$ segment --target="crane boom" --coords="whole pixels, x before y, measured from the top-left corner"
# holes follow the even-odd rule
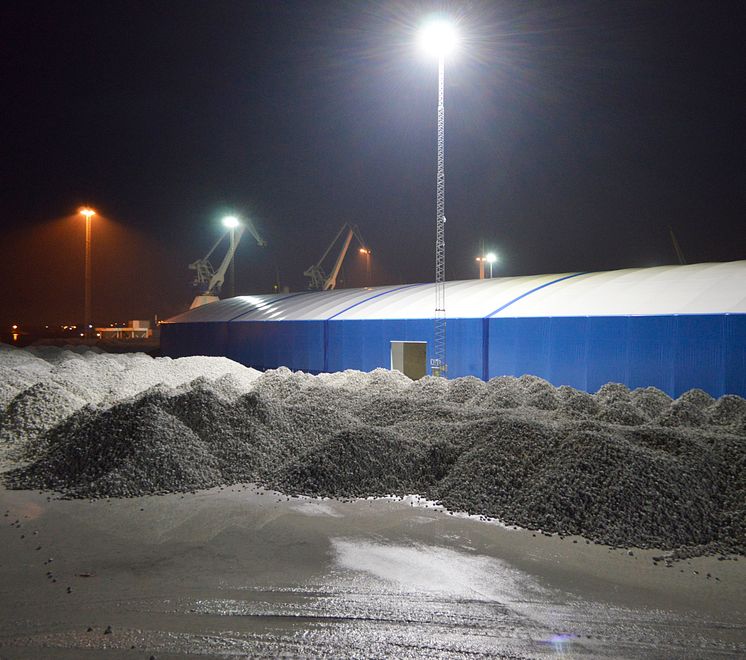
[[[193,283],[195,287],[202,289],[207,289],[208,285],[215,274],[215,272],[209,260],[209,258],[226,235],[222,235],[214,244],[205,257],[201,258],[189,265],[189,269],[196,270],[195,278]]]
[[[323,290],[335,289],[336,285],[336,281],[343,261],[348,249],[353,236],[353,232],[351,227],[346,234],[342,249],[338,255],[331,273],[325,283]]]
[[[309,289],[328,290],[336,288],[336,281],[344,259],[346,255],[353,237],[355,237],[363,249],[370,253],[357,225],[352,225],[349,223],[344,223],[317,263],[311,266],[304,271],[304,275],[310,278]],[[335,261],[331,274],[327,275],[323,269],[322,264],[346,229],[346,232],[341,249]]]
[[[671,240],[678,259],[681,265],[685,265],[686,261],[675,234],[672,227],[670,225],[668,227]]]
[[[244,232],[244,226],[242,225],[235,228],[235,239],[229,247],[219,267],[214,273],[211,278],[207,289],[204,295],[218,295],[222,287],[227,270],[234,256],[241,239]]]
[[[267,242],[261,236],[258,232],[255,226],[250,218],[245,218],[243,221],[244,226],[247,228],[254,238],[259,246],[263,247],[267,246]],[[238,241],[236,239],[236,244]]]
[[[267,242],[260,235],[250,219],[246,219],[234,229],[234,240],[229,242],[229,247],[219,267],[215,270],[209,260],[210,257],[224,239],[230,235],[230,230],[225,232],[215,243],[205,257],[201,258],[189,265],[189,269],[195,270],[196,274],[193,283],[199,292],[195,298],[190,308],[194,308],[217,300],[224,282],[226,272],[231,263],[244,232],[247,227],[259,246],[266,246]]]

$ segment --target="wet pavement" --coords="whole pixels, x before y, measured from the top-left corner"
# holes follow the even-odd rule
[[[306,657],[508,657],[697,658],[746,656],[746,562],[701,558],[666,566],[650,559],[659,552],[614,550],[575,538],[560,539],[456,516],[407,501],[373,500],[346,502],[289,498],[246,485],[191,494],[91,502],[49,499],[44,493],[0,490],[0,658],[214,658],[295,656]]]

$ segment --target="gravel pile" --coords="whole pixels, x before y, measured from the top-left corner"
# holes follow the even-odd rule
[[[122,496],[187,491],[218,485],[255,481],[289,494],[346,497],[416,493],[455,510],[491,517],[523,527],[566,535],[574,534],[619,547],[654,547],[686,554],[746,554],[746,400],[726,395],[717,400],[696,389],[674,400],[654,388],[630,389],[610,382],[593,395],[565,386],[557,388],[536,376],[498,377],[486,383],[471,377],[449,380],[426,377],[414,383],[396,371],[346,372],[316,376],[279,369],[259,374],[221,358],[189,358],[176,376],[178,360],[163,362],[145,357],[70,354],[66,358],[30,355],[28,383],[7,405],[1,433],[14,436],[25,463],[5,474],[9,487],[54,489],[70,497]],[[23,358],[14,354],[6,367],[0,354],[0,368],[24,375]],[[131,395],[138,368],[147,384]],[[47,411],[41,422],[33,411]],[[150,372],[160,368],[160,379]]]
[[[42,346],[22,349],[0,344],[0,463],[9,458],[17,458],[27,443],[34,443],[46,432],[78,410],[86,406],[103,409],[160,385],[175,387],[203,378],[210,381],[228,377],[235,397],[250,390],[259,373],[225,358],[191,357],[174,360],[167,358],[152,358],[145,354],[106,354],[96,347],[77,346],[73,348]]]
[[[579,534],[614,546],[667,547],[707,543],[718,538],[722,525],[719,519],[717,495],[725,484],[718,483],[720,463],[690,439],[692,454],[686,462],[661,450],[647,447],[635,433],[616,432],[603,423],[589,422],[554,426],[529,419],[501,418],[474,428],[481,440],[459,456],[447,476],[436,486],[434,494],[447,506],[499,518],[505,522],[567,534]]]
[[[45,379],[52,368],[50,364],[24,351],[10,348],[0,344],[0,412],[18,395],[29,387]]]
[[[60,438],[76,438],[75,442],[50,442],[38,460],[26,468],[25,482],[65,492],[72,497],[91,497],[102,496],[125,497],[148,493],[161,493],[210,487],[221,477],[217,462],[207,446],[191,429],[166,412],[159,404],[158,397],[145,396],[130,404],[120,404],[93,414],[76,414],[58,428]]]

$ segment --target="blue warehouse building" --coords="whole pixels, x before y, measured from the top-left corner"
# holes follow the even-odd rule
[[[621,382],[631,388],[654,385],[674,397],[696,386],[715,396],[730,394],[746,395],[746,261],[630,269],[593,273],[572,273],[447,282],[446,288],[448,377],[472,375],[486,380],[499,375],[535,374],[557,386],[567,385],[593,393],[606,382]],[[356,369],[366,371],[391,365],[391,341],[427,341],[427,359],[433,343],[434,284],[428,283],[330,291],[242,296],[199,307],[168,320],[161,327],[161,352],[167,356],[207,355],[224,356],[260,370],[282,366],[313,373]]]

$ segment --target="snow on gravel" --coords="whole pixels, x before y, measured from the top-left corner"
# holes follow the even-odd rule
[[[504,523],[561,534],[578,534],[609,545],[676,549],[677,555],[746,554],[746,400],[729,394],[716,400],[700,390],[692,390],[674,400],[653,387],[632,390],[611,382],[594,394],[552,385],[537,376],[497,377],[487,383],[472,377],[449,380],[429,377],[413,382],[400,373],[379,369],[369,373],[351,371],[315,376],[282,368],[260,373],[224,358],[196,357],[177,359],[46,348],[22,351],[3,347],[0,351],[3,405],[0,409],[0,448],[16,465],[5,476],[8,487],[54,489],[69,497],[121,497],[192,490],[253,480],[289,494],[345,498],[417,494],[449,509],[496,519]]]

